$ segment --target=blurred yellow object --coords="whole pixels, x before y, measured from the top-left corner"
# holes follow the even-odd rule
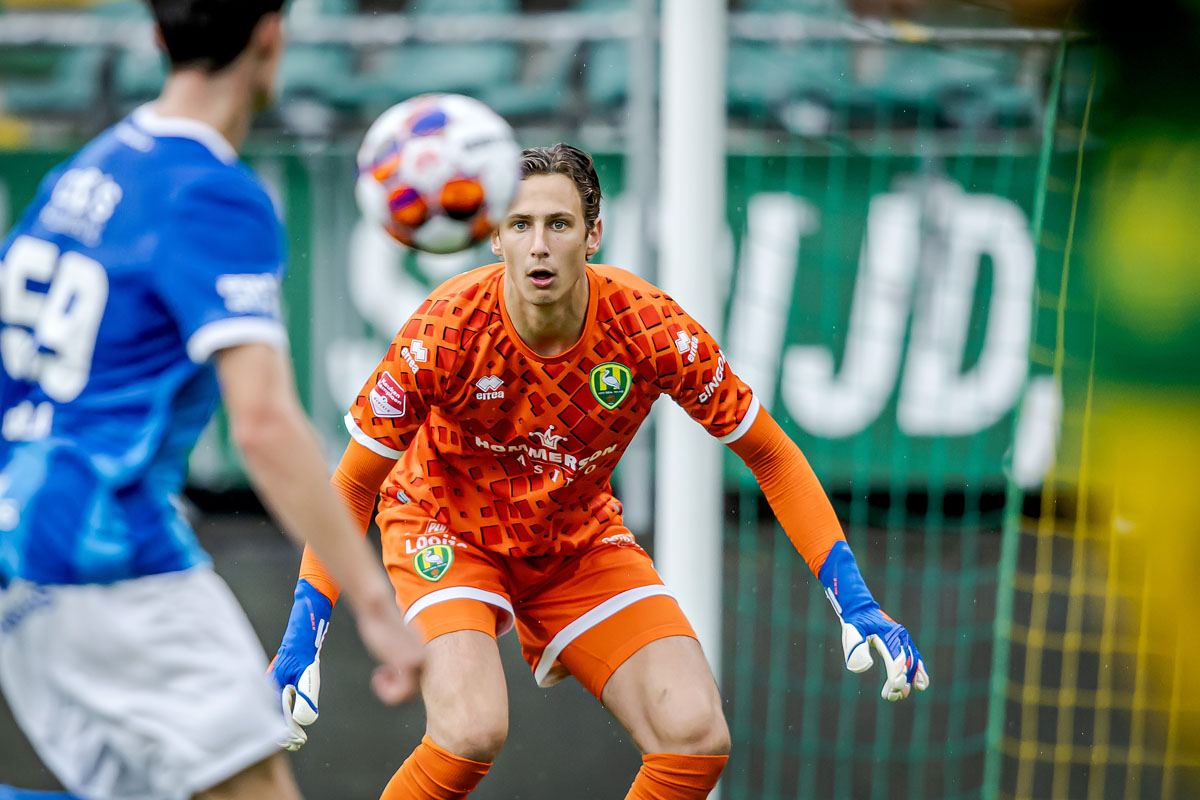
[[[1111,517],[1105,522],[1096,519],[1104,546],[1109,599],[1122,610],[1114,625],[1137,640],[1133,712],[1146,712],[1161,736],[1164,797],[1194,797],[1200,781],[1200,684],[1193,678],[1191,656],[1200,637],[1200,616],[1195,592],[1200,586],[1200,251],[1196,244],[1194,217],[1200,205],[1200,138],[1179,125],[1138,121],[1118,130],[1101,168],[1092,198],[1087,266],[1096,309],[1094,387],[1095,412],[1091,427],[1093,484],[1111,500]]]
[[[1168,393],[1153,399],[1140,387],[1116,390],[1108,400],[1101,400],[1095,428],[1097,480],[1111,487],[1113,503],[1107,565],[1111,591],[1130,602],[1122,626],[1138,639],[1137,668],[1144,691],[1137,705],[1162,712],[1166,725],[1164,784],[1173,784],[1175,768],[1195,768],[1200,760],[1200,684],[1192,673],[1192,656],[1200,636],[1200,614],[1195,600],[1200,577],[1200,397]]]
[[[1079,215],[1068,227],[1060,275],[1047,284],[1057,295],[1055,375],[1063,387],[1064,411],[1054,467],[1043,485],[1040,509],[1023,526],[1015,599],[1029,614],[1014,626],[1024,680],[1007,695],[1017,712],[1008,718],[1004,751],[1015,763],[1012,795],[997,787],[991,797],[1179,800],[1200,797],[1200,683],[1192,679],[1189,657],[1200,634],[1195,593],[1200,586],[1200,256],[1193,219],[1200,204],[1200,137],[1195,126],[1151,115],[1122,114],[1126,106],[1115,102],[1092,150],[1079,145],[1074,189]],[[1152,92],[1140,83],[1119,96],[1125,99]]]
[[[1115,300],[1107,305],[1144,339],[1168,340],[1183,334],[1200,301],[1200,264],[1196,244],[1196,213],[1200,206],[1200,141],[1182,141],[1176,137],[1162,136],[1117,143],[1096,188],[1094,230],[1106,251],[1097,261],[1101,297],[1109,296]]]
[[[0,149],[6,150],[23,148],[28,146],[32,139],[32,125],[27,121],[19,118],[7,116],[0,113]]]
[[[891,24],[892,31],[898,40],[911,43],[922,43],[930,40],[930,28],[905,20],[893,20]]]

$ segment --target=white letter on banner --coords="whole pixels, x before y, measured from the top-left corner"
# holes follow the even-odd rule
[[[934,218],[946,219],[943,258],[926,258],[927,280],[915,303],[912,331],[898,405],[899,429],[911,436],[964,436],[992,426],[1015,404],[1027,372],[1034,262],[1033,245],[1023,211],[1009,200],[993,195],[969,195],[944,182],[934,194]],[[961,373],[981,262],[984,255],[990,256],[993,264],[992,289],[982,350],[975,366]]]
[[[770,192],[752,195],[747,205],[747,228],[741,249],[741,262],[733,297],[727,337],[729,343],[730,363],[736,365],[739,376],[752,388],[765,409],[769,410],[777,389],[779,368],[793,296],[801,238],[815,231],[819,223],[818,211],[809,201],[791,194]]]
[[[1016,435],[1012,449],[1012,478],[1024,489],[1036,488],[1042,483],[1054,462],[1061,428],[1062,404],[1061,389],[1051,374],[1030,378],[1019,412]]]
[[[876,419],[886,404],[897,377],[918,253],[918,204],[911,194],[892,193],[876,196],[869,204],[866,234],[853,299],[841,372],[834,376],[834,356],[826,346],[791,346],[784,355],[782,395],[785,405],[795,421],[811,433],[830,438],[845,437],[861,431]]]

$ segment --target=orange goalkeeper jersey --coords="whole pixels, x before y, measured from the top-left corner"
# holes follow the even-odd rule
[[[521,342],[502,304],[504,264],[495,264],[461,274],[434,290],[397,334],[384,358],[360,392],[345,422],[353,438],[372,451],[398,460],[380,490],[380,514],[412,503],[459,538],[507,556],[530,556],[573,552],[606,527],[621,523],[621,505],[611,494],[610,477],[613,469],[660,394],[668,394],[713,435],[730,444],[750,428],[759,407],[749,388],[734,375],[712,337],[661,290],[618,267],[588,265],[589,303],[583,333],[569,350],[557,356],[542,357]]]

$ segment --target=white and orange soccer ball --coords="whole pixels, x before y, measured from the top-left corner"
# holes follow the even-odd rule
[[[407,246],[433,253],[454,253],[487,238],[509,209],[520,179],[521,152],[509,124],[488,106],[472,98],[451,94],[428,94],[414,97],[388,109],[371,125],[357,154],[356,198],[364,217],[382,226],[393,237]]]

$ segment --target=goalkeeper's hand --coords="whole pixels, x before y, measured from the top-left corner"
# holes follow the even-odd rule
[[[302,579],[297,582],[292,609],[280,647],[267,672],[280,688],[283,714],[289,728],[289,735],[279,744],[291,752],[297,750],[308,740],[304,727],[316,721],[319,714],[318,702],[320,686],[320,649],[329,624],[332,608],[331,601],[306,580]]]
[[[843,648],[846,668],[855,673],[865,672],[874,663],[870,648],[875,647],[884,661],[888,676],[880,695],[886,700],[896,701],[908,696],[912,688],[922,691],[928,688],[930,680],[921,655],[905,628],[883,612],[867,588],[848,545],[843,541],[838,541],[819,570],[818,577],[841,623]]]

